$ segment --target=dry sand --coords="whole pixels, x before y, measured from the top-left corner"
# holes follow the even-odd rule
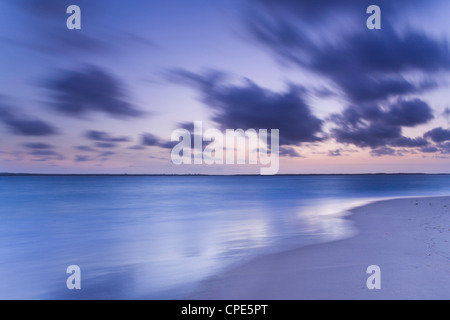
[[[270,300],[287,299],[450,299],[450,197],[437,197],[433,198],[413,198],[389,200],[376,202],[351,210],[353,214],[346,218],[354,222],[359,234],[350,238],[333,242],[309,246],[285,252],[258,257],[243,265],[227,271],[204,282],[190,299],[266,299]],[[378,265],[381,269],[381,290],[369,290],[365,284],[369,276],[366,272],[369,265]]]

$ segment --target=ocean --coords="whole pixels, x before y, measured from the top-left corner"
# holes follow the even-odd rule
[[[358,231],[344,218],[350,208],[372,201],[389,198],[450,195],[450,175],[312,175],[308,176],[0,176],[0,299],[181,299],[191,293],[200,282],[227,268],[247,261],[255,256],[348,237]],[[81,270],[81,290],[67,290],[67,267],[71,265],[78,265]]]

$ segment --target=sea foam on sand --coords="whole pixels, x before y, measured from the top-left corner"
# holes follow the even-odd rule
[[[353,214],[345,218],[353,221],[358,231],[357,235],[347,239],[304,247],[290,251],[258,257],[243,265],[227,271],[203,282],[189,299],[255,299],[259,300],[296,299],[450,299],[450,197],[436,197],[432,198],[413,198],[379,201],[351,210]],[[381,289],[368,290],[366,283],[368,277],[367,268],[372,265],[378,265],[381,270]]]

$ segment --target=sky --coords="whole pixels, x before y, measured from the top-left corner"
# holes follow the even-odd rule
[[[261,165],[245,164],[237,165],[175,164],[171,161],[172,133],[177,128],[191,129],[195,121],[202,121],[205,129],[280,129],[280,174],[338,173],[450,173],[450,122],[449,83],[450,61],[448,14],[450,2],[442,0],[248,0],[136,1],[114,0],[16,0],[0,2],[0,172],[55,173],[178,174],[258,174]],[[77,4],[81,10],[81,29],[68,30],[66,8]],[[365,24],[370,15],[365,11],[372,4],[381,8],[381,29],[369,30]]]

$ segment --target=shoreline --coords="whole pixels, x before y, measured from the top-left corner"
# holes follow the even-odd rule
[[[450,299],[450,201],[450,197],[410,197],[377,201],[349,210],[351,214],[342,218],[352,222],[358,232],[352,237],[334,241],[310,245],[287,251],[257,257],[246,263],[214,276],[202,282],[188,299],[265,300],[342,299],[361,300],[370,299]],[[369,290],[365,284],[369,276],[366,271],[370,265],[378,265],[381,270],[381,290]]]

